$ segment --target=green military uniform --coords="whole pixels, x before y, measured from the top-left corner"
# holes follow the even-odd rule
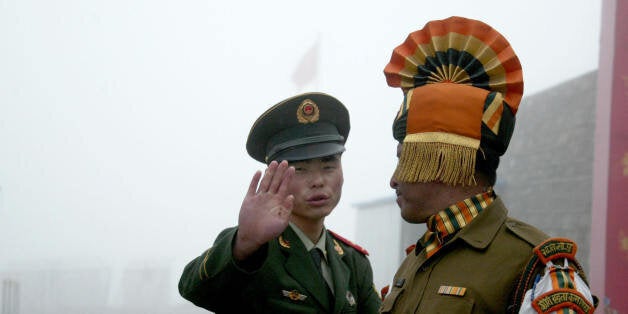
[[[511,294],[524,267],[533,254],[532,249],[549,236],[528,224],[507,217],[507,210],[499,197],[467,226],[463,228],[433,256],[427,259],[424,249],[418,254],[410,252],[398,270],[391,285],[390,293],[386,296],[382,308],[382,313],[505,313],[509,303]]]
[[[179,289],[182,296],[199,306],[218,313],[377,313],[381,301],[372,284],[372,269],[366,256],[355,247],[328,231],[326,244],[327,258],[333,280],[334,295],[330,296],[328,289],[318,276],[314,263],[300,240],[292,228],[288,227],[281,236],[270,242],[257,253],[254,270],[245,270],[245,266],[236,264],[232,258],[231,248],[237,228],[226,229],[218,236],[213,246],[186,266],[179,284]]]
[[[242,261],[235,262],[233,251],[238,230],[244,233],[243,226],[224,230],[217,238],[213,246],[186,266],[179,283],[179,290],[182,296],[199,306],[218,313],[377,313],[382,300],[374,288],[372,270],[364,250],[322,227],[324,216],[313,223],[323,228],[314,253],[323,252],[314,256],[307,249],[315,244],[293,223],[263,245]],[[348,111],[340,101],[325,93],[306,93],[289,98],[275,105],[262,114],[253,124],[246,144],[247,152],[256,160],[268,164],[274,161],[298,162],[340,155],[344,150],[350,127]],[[329,194],[337,193],[339,198],[340,191],[320,192],[324,185],[322,178],[318,183],[303,188],[305,193],[319,198],[328,196],[327,202],[334,202]],[[341,167],[329,171],[339,175],[341,183]],[[300,194],[302,205],[304,196]],[[322,251],[318,245],[324,244]]]

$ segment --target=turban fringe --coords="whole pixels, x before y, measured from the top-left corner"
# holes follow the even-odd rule
[[[479,144],[479,140],[475,141],[465,138],[460,138],[450,134],[436,133],[423,136],[416,134],[407,136],[403,144],[398,166],[394,174],[395,178],[403,182],[428,182],[437,181],[446,183],[452,185],[470,185],[474,183],[474,172],[476,160],[476,154]],[[463,145],[449,144],[445,142],[456,142],[456,140],[461,140],[470,146]],[[442,138],[438,141],[434,141],[429,138],[433,136]]]

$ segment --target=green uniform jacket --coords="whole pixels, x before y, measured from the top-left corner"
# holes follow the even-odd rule
[[[238,228],[229,228],[220,233],[212,247],[187,265],[184,270],[179,283],[179,291],[182,296],[196,305],[218,313],[377,313],[381,300],[373,285],[371,265],[367,257],[328,232],[326,247],[328,263],[333,277],[335,296],[332,310],[328,289],[322,280],[309,254],[292,228],[288,227],[281,236],[271,241],[256,254],[259,267],[256,271],[249,272],[235,264],[232,258],[232,244]]]
[[[414,251],[409,253],[398,270],[391,285],[390,293],[385,298],[382,308],[383,313],[505,313],[520,274],[532,255],[532,249],[549,236],[528,224],[507,217],[507,210],[500,198],[498,198],[469,224],[461,230],[427,261],[424,249],[417,256]]]

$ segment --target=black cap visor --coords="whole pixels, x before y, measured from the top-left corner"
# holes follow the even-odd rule
[[[273,156],[269,156],[266,161],[268,163],[274,160],[281,161],[285,160],[290,162],[295,161],[307,160],[312,159],[330,156],[342,153],[346,150],[343,144],[336,142],[323,142],[321,143],[313,143],[297,146],[293,146],[277,152]]]

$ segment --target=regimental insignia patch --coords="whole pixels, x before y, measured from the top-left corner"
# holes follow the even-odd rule
[[[594,313],[595,307],[580,293],[577,290],[565,288],[551,291],[539,296],[532,302],[532,306],[536,309],[538,313],[550,313],[559,311],[561,309],[567,308],[575,310],[578,313],[585,313],[587,314]]]
[[[451,286],[441,285],[438,290],[438,294],[442,295],[463,296],[464,296],[466,292],[466,288],[465,287],[461,287]]]
[[[573,241],[563,238],[549,238],[533,249],[534,253],[523,270],[511,299],[508,313],[558,313],[568,309],[572,313],[586,314],[593,313],[598,303],[597,297],[592,295],[582,268],[575,258],[577,247]]]
[[[296,113],[298,121],[304,124],[318,122],[320,114],[319,109],[316,103],[309,99],[305,99],[299,106]]]
[[[300,293],[296,290],[289,291],[285,290],[282,290],[282,294],[283,296],[288,298],[293,301],[304,301],[307,297],[307,296]]]
[[[533,249],[535,253],[543,264],[546,264],[550,261],[555,260],[559,258],[566,258],[573,261],[575,258],[577,247],[576,243],[569,239],[565,238],[550,238]]]
[[[291,248],[290,242],[286,240],[282,237],[284,236],[279,236],[278,241],[281,246],[287,249]]]

